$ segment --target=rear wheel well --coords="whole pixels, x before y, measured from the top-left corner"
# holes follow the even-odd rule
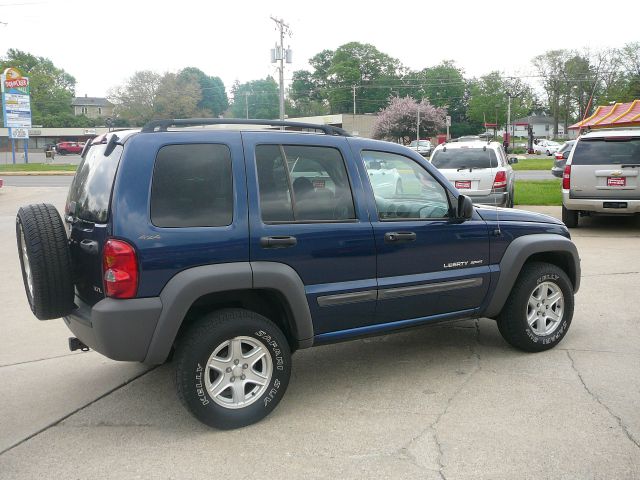
[[[267,318],[277,325],[286,337],[292,354],[298,346],[296,325],[290,308],[284,296],[276,290],[264,289],[245,289],[211,293],[201,296],[191,306],[185,316],[176,337],[176,342],[193,322],[204,315],[213,311],[228,308],[240,308],[255,312]]]
[[[524,265],[534,262],[543,262],[553,264],[560,268],[566,273],[570,280],[574,289],[576,286],[576,272],[574,263],[570,253],[560,252],[539,252],[541,253],[536,253],[528,257]]]

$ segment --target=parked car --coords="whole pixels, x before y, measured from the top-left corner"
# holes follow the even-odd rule
[[[77,154],[81,153],[85,143],[74,142],[70,142],[64,141],[66,142],[59,142],[56,146],[56,150],[60,155],[73,154]]]
[[[548,140],[540,140],[538,143],[533,145],[533,149],[535,153],[540,154],[545,154],[548,156],[550,156],[556,152],[560,148],[560,144],[554,141]]]
[[[420,140],[419,142],[415,140],[410,143],[409,148],[415,150],[423,156],[427,157],[431,154],[432,146],[431,142],[428,140]]]
[[[570,228],[578,227],[580,216],[593,215],[621,215],[640,214],[640,128],[631,129],[593,131],[579,137],[566,162],[562,182],[562,220]]]
[[[436,147],[430,160],[456,188],[471,198],[474,203],[492,205],[504,207],[513,207],[515,186],[515,176],[511,164],[518,162],[516,158],[508,159],[501,144],[497,142],[486,142],[476,141],[445,143]]]
[[[502,336],[513,346],[532,353],[556,347],[569,330],[580,280],[579,256],[566,227],[559,220],[542,214],[476,206],[418,153],[398,144],[348,136],[345,131],[331,126],[261,120],[190,119],[152,121],[141,130],[111,132],[95,138],[87,148],[69,190],[63,221],[53,205],[37,204],[21,207],[16,218],[16,237],[26,296],[37,319],[61,318],[74,335],[69,342],[70,350],[91,348],[115,360],[162,364],[172,357],[178,396],[187,409],[204,424],[220,428],[238,428],[261,420],[275,408],[287,390],[295,350],[449,320],[486,317],[496,319]],[[373,179],[364,162],[376,162],[402,176],[404,193],[400,195]],[[242,124],[243,130],[179,128],[226,123]],[[297,190],[292,182],[305,178],[311,184]],[[278,129],[263,130],[265,124]]]
[[[370,181],[378,195],[390,196],[395,195],[400,195],[404,193],[404,186],[400,172],[395,168],[387,163],[384,159],[380,159],[379,155],[373,155],[369,157],[365,156],[363,158]]]
[[[3,180],[4,179],[0,178],[0,189],[3,185]]]
[[[553,175],[561,179],[563,174],[566,162],[572,149],[575,144],[576,140],[571,140],[564,143],[554,155],[554,162],[551,171]]]

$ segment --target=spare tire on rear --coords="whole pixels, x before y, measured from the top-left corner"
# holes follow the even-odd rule
[[[70,313],[74,307],[74,290],[70,251],[64,225],[56,208],[49,204],[34,204],[19,208],[16,220],[16,232],[18,249],[24,285],[30,307],[36,317],[41,320],[58,318]]]

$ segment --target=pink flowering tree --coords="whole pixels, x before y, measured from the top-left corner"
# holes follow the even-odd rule
[[[445,129],[447,111],[443,108],[434,107],[427,100],[423,100],[419,103],[409,96],[403,98],[395,97],[390,98],[388,107],[380,111],[373,125],[373,138],[396,141],[400,140],[403,143],[416,139],[417,118],[418,108],[420,112],[420,138],[430,137]]]

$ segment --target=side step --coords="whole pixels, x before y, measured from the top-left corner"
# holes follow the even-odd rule
[[[85,351],[83,352],[89,351],[89,347],[79,340],[78,338],[74,337],[69,337],[68,340],[69,348],[71,352],[78,350]]]

